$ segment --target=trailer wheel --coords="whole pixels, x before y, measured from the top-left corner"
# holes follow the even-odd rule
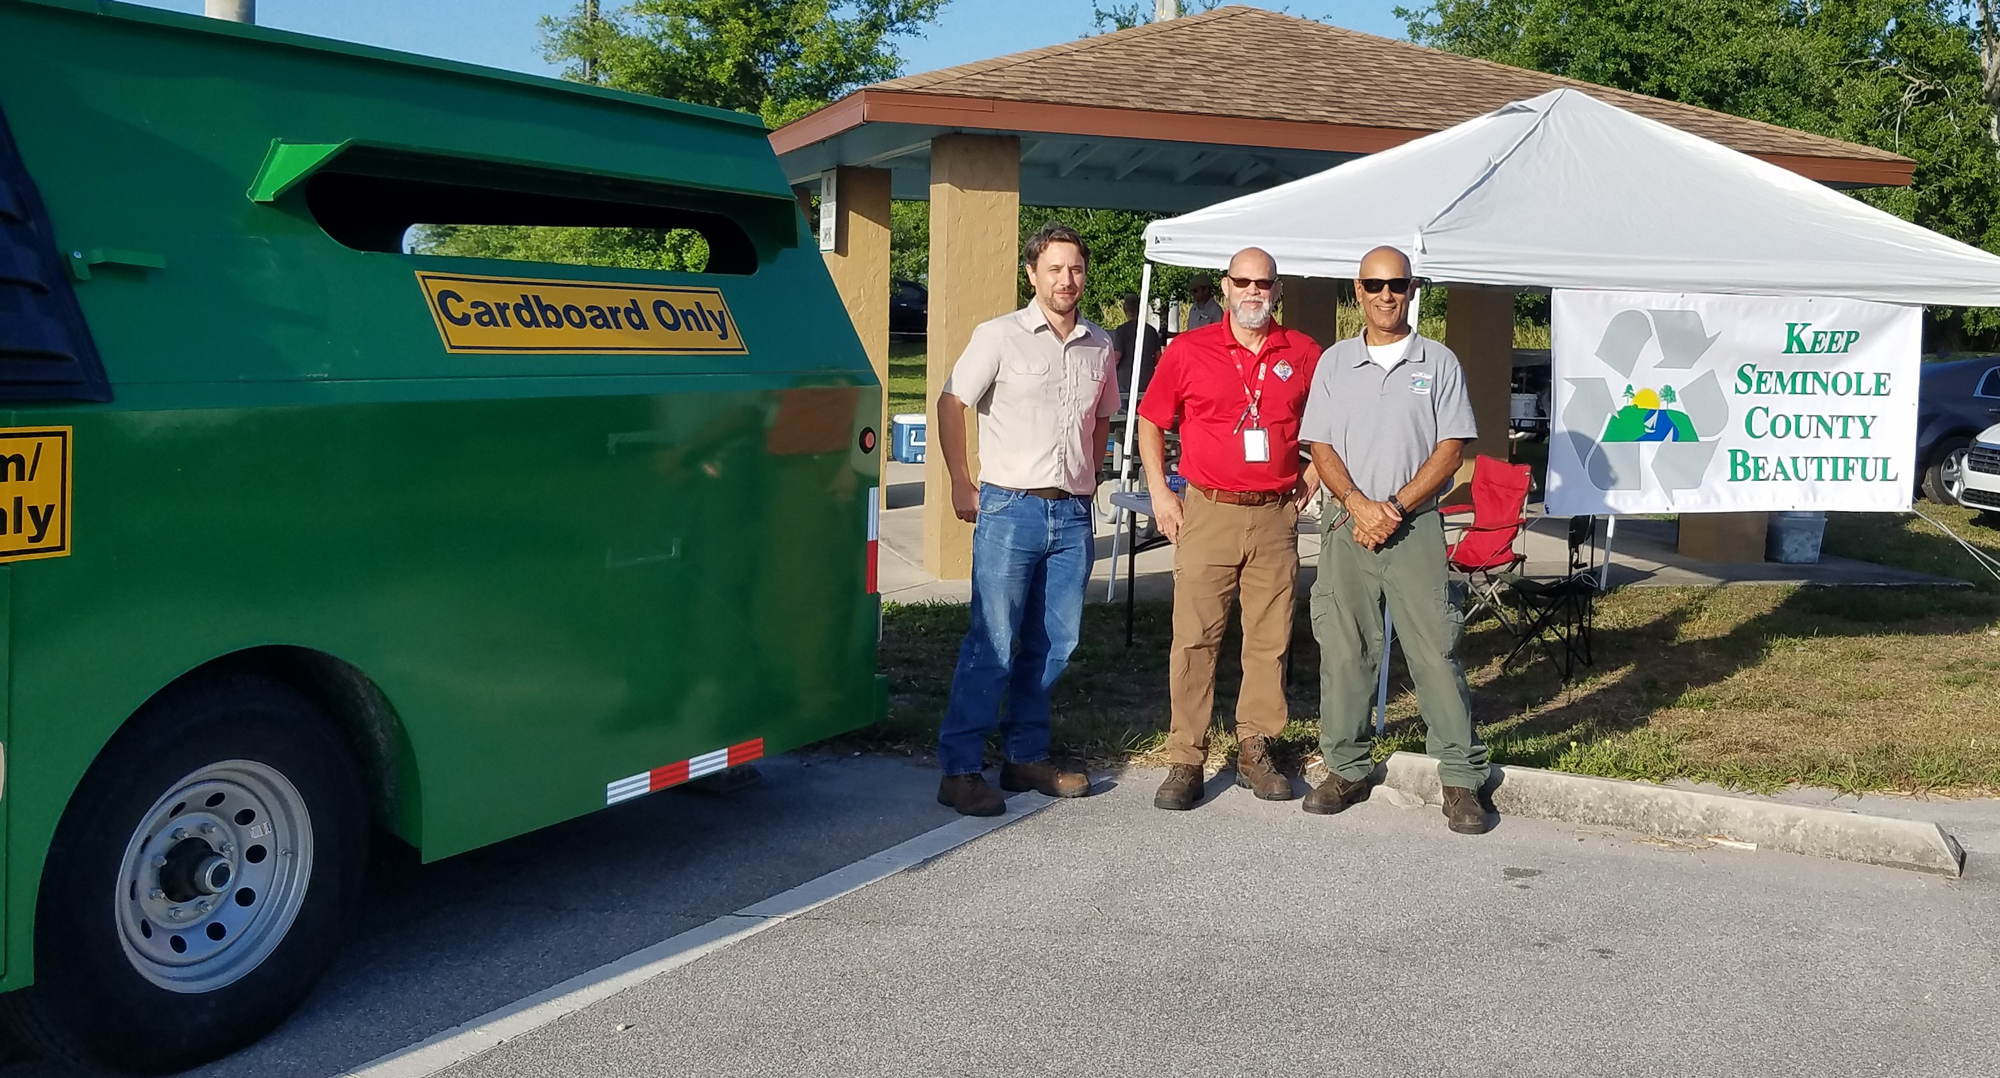
[[[88,771],[59,823],[41,882],[36,925],[36,984],[5,999],[9,1022],[38,1048],[70,1061],[141,1072],[177,1071],[225,1055],[270,1031],[304,999],[330,962],[364,868],[368,823],[352,757],[322,710],[285,684],[257,675],[223,674],[177,689],[150,703],[116,736]]]

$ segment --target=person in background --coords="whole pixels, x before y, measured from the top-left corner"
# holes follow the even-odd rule
[[[1149,324],[1144,325],[1144,343],[1142,352],[1135,350],[1135,340],[1139,326],[1145,323],[1139,316],[1140,299],[1137,294],[1128,292],[1121,298],[1126,321],[1111,333],[1118,358],[1118,386],[1121,393],[1131,392],[1132,363],[1136,353],[1141,361],[1139,390],[1142,394],[1153,375],[1160,349],[1159,332]]]
[[[1214,300],[1212,280],[1206,274],[1196,274],[1189,279],[1189,307],[1184,332],[1221,322],[1224,317],[1224,309]]]
[[[1438,759],[1446,820],[1454,833],[1483,834],[1490,824],[1479,793],[1488,776],[1487,751],[1472,725],[1468,685],[1457,651],[1463,614],[1448,598],[1445,542],[1436,500],[1461,466],[1463,447],[1478,434],[1461,367],[1450,349],[1413,331],[1409,316],[1412,270],[1405,253],[1383,246],[1365,255],[1353,287],[1366,319],[1361,335],[1336,342],[1319,365],[1300,432],[1337,512],[1324,511],[1319,568],[1310,598],[1313,629],[1321,648],[1322,754],[1330,777],[1307,795],[1303,808],[1317,814],[1335,814],[1365,796],[1373,766],[1371,708],[1382,644],[1382,604],[1386,599],[1427,727],[1427,751]]]
[[[1076,798],[1090,791],[1086,775],[1060,770],[1050,759],[1050,691],[1079,640],[1084,596],[1094,552],[1091,501],[1112,416],[1120,406],[1111,336],[1077,314],[1090,254],[1077,232],[1051,221],[1024,245],[1023,263],[1035,296],[1026,307],[977,326],[937,399],[937,437],[950,479],[953,508],[959,519],[974,524],[970,626],[962,644],[939,737],[940,802],[966,815],[991,816],[1005,812],[1004,798],[983,777],[985,744],[997,725],[1002,731],[1001,789]],[[978,411],[980,474],[976,485],[968,468],[965,412],[969,407]]]
[[[1282,665],[1292,637],[1298,512],[1318,487],[1310,468],[1301,469],[1299,425],[1321,351],[1313,340],[1272,320],[1280,292],[1274,259],[1261,249],[1247,248],[1233,257],[1223,283],[1229,318],[1177,336],[1168,346],[1138,410],[1138,440],[1157,526],[1175,545],[1173,633],[1169,663],[1170,693],[1169,771],[1153,802],[1159,809],[1189,810],[1203,795],[1217,661],[1232,598],[1240,604],[1242,682],[1236,708],[1237,782],[1267,801],[1291,799],[1292,783],[1272,762],[1271,745],[1288,720]],[[1177,427],[1181,441],[1180,471],[1187,481],[1185,500],[1167,484],[1164,431]]]

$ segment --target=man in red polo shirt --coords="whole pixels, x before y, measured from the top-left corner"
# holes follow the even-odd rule
[[[1282,665],[1291,638],[1294,587],[1298,564],[1296,521],[1318,485],[1310,467],[1301,468],[1298,428],[1321,350],[1312,339],[1272,321],[1279,290],[1275,260],[1263,250],[1249,247],[1235,255],[1222,282],[1227,319],[1178,335],[1165,350],[1140,406],[1138,442],[1148,481],[1155,521],[1176,547],[1173,634],[1170,662],[1171,727],[1167,745],[1170,773],[1156,795],[1156,807],[1184,811],[1200,800],[1214,698],[1214,674],[1232,595],[1240,593],[1243,679],[1236,710],[1237,782],[1265,800],[1292,798],[1292,783],[1271,763],[1270,746],[1288,721]],[[1180,474],[1187,479],[1186,496],[1175,494],[1167,483],[1164,430],[1178,427],[1181,443]]]

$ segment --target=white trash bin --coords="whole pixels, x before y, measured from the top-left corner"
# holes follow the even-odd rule
[[[1766,559],[1773,562],[1792,564],[1815,564],[1820,560],[1826,517],[1825,512],[1809,511],[1786,511],[1771,513],[1767,530]]]

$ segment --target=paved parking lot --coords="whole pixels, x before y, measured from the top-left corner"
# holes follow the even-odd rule
[[[1774,854],[1649,842],[1642,837],[1513,818],[1479,839],[1448,834],[1436,810],[1367,803],[1334,818],[1313,817],[1212,781],[1215,800],[1186,815],[1150,808],[1155,773],[1133,772],[1087,800],[1063,802],[443,1069],[454,1078],[641,1075],[1238,1074],[1804,1075],[2000,1073],[1995,913],[2000,912],[2000,868],[1983,858],[2000,836],[1993,804],[1890,802],[1899,812],[1950,820],[1972,852],[1964,880]],[[198,1074],[336,1076],[639,949],[959,819],[931,802],[935,771],[900,758],[788,757],[767,762],[764,784],[728,798],[674,791],[434,866],[392,861],[377,867],[374,898],[340,966],[302,1014],[262,1044]],[[54,1074],[31,1063],[0,1071],[7,1078]]]

